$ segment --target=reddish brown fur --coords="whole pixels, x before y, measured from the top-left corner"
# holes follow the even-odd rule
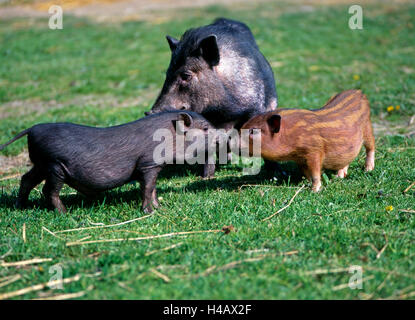
[[[359,90],[347,90],[333,97],[327,102],[323,108],[315,110],[291,109],[281,109],[256,116],[247,122],[241,129],[261,129],[261,154],[264,159],[274,161],[295,161],[303,171],[306,177],[313,181],[313,191],[318,191],[321,185],[320,178],[322,169],[337,170],[340,177],[344,177],[347,173],[348,166],[357,156],[363,143],[366,149],[366,172],[374,169],[374,156],[375,144],[370,116],[370,107],[366,96]],[[274,115],[279,115],[281,119],[279,133],[274,133],[267,121]]]

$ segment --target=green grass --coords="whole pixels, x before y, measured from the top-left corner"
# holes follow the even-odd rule
[[[364,30],[352,31],[347,27],[348,15],[346,6],[315,7],[312,12],[296,10],[285,4],[265,4],[246,10],[230,10],[218,6],[186,11],[185,17],[160,24],[133,22],[118,24],[101,24],[65,16],[63,31],[47,30],[47,20],[36,20],[30,24],[18,19],[0,21],[0,142],[5,141],[21,130],[39,122],[66,121],[102,126],[118,124],[139,118],[150,108],[164,79],[170,52],[163,35],[178,36],[188,28],[208,23],[219,15],[243,20],[251,27],[262,51],[273,66],[276,77],[281,107],[319,107],[335,93],[349,88],[361,88],[368,95],[373,111],[373,121],[379,126],[393,129],[394,135],[377,137],[376,169],[370,173],[363,173],[364,152],[352,164],[347,178],[341,181],[328,171],[322,192],[314,195],[309,188],[302,190],[287,209],[268,221],[261,220],[284,206],[304,182],[293,164],[284,164],[291,179],[267,179],[263,176],[241,176],[242,167],[229,165],[220,167],[214,180],[204,181],[199,178],[197,168],[189,167],[164,172],[157,185],[162,207],[151,217],[117,227],[92,229],[51,235],[43,227],[53,231],[91,226],[95,223],[113,224],[144,216],[140,209],[139,186],[130,184],[107,193],[94,200],[77,195],[68,186],[63,189],[63,200],[70,210],[66,215],[47,210],[39,191],[33,190],[28,210],[14,210],[13,205],[18,189],[18,178],[0,181],[0,258],[8,262],[35,258],[52,258],[52,261],[25,267],[0,267],[0,278],[20,274],[22,279],[0,288],[0,294],[48,281],[52,275],[49,268],[59,262],[65,278],[80,274],[81,280],[65,285],[63,290],[45,290],[27,294],[22,298],[34,298],[43,295],[77,292],[90,288],[83,297],[93,299],[355,299],[396,297],[415,290],[415,214],[399,210],[415,210],[415,189],[402,193],[415,178],[415,139],[403,135],[414,129],[407,126],[408,119],[415,114],[415,48],[414,5],[380,5],[364,6]],[[69,241],[138,237],[176,232],[219,229],[232,224],[237,229],[228,234],[209,233],[148,240],[65,246]],[[319,275],[306,273],[319,269],[347,268],[352,265],[363,266],[365,279],[362,290],[332,290],[336,286],[348,282],[351,275],[348,271]],[[12,156],[22,152],[27,144],[23,139],[4,150],[3,155]],[[401,105],[400,111],[386,112],[388,105]],[[156,269],[171,280],[167,283],[152,271]],[[28,168],[18,168],[3,175],[22,172]],[[373,246],[379,250],[387,244],[379,259]],[[21,238],[24,223],[26,228],[26,242]],[[174,245],[179,245],[164,251],[157,251]]]

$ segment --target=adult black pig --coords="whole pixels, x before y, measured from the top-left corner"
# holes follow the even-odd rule
[[[195,147],[206,150],[212,142],[208,138],[208,133],[213,127],[205,118],[194,112],[173,111],[156,114],[130,123],[106,128],[89,127],[70,123],[51,123],[39,124],[23,131],[4,145],[0,145],[0,151],[10,144],[23,136],[28,135],[28,144],[29,156],[34,165],[32,169],[22,177],[18,198],[15,206],[23,207],[27,201],[30,191],[45,179],[43,194],[50,205],[61,212],[67,212],[58,194],[65,183],[86,195],[93,194],[120,186],[130,181],[140,180],[142,199],[142,209],[146,212],[151,212],[158,204],[156,193],[156,180],[159,173],[166,164],[182,163],[198,157]],[[160,148],[162,140],[172,148]],[[156,148],[160,149],[160,155],[164,154],[163,159],[155,152]],[[201,156],[206,156],[204,151]],[[180,162],[176,161],[181,158]]]
[[[277,106],[277,96],[273,72],[268,62],[261,53],[249,28],[243,23],[223,18],[219,18],[211,24],[194,29],[187,30],[179,40],[166,36],[172,54],[164,85],[153,107],[147,114],[156,113],[173,108],[181,110],[191,110],[201,114],[212,123],[215,127],[228,129],[234,127],[238,129],[252,116],[258,113],[274,110]]]

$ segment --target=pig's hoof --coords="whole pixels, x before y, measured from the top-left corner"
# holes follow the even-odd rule
[[[341,178],[345,178],[345,174],[343,170],[342,169],[337,172],[337,177]]]
[[[66,214],[67,212],[67,211],[66,207],[62,205],[62,206],[55,207],[55,210],[60,213],[62,214]]]
[[[148,206],[144,207],[144,205],[142,208],[143,212],[149,214],[153,212],[153,210],[152,206]]]
[[[340,178],[345,178],[347,176],[348,172],[348,166],[345,167],[345,168],[338,170],[337,175]]]
[[[365,171],[368,172],[372,171],[373,169],[374,171],[375,164],[374,166],[374,161],[372,162],[366,163],[365,167]]]
[[[312,186],[312,191],[316,193],[318,193],[321,189],[321,183],[319,183]]]
[[[375,155],[374,151],[369,151],[367,154],[366,158],[365,169],[366,172],[372,171],[375,167]]]
[[[204,165],[202,177],[204,179],[209,179],[214,177],[215,171],[215,165],[213,164],[206,164],[208,165]]]

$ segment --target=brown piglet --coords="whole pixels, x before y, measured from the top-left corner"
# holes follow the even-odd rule
[[[375,151],[375,143],[370,116],[370,107],[367,97],[359,90],[348,90],[334,96],[320,109],[313,110],[297,109],[280,109],[255,116],[245,123],[241,129],[249,129],[250,148],[256,132],[261,132],[261,155],[265,160],[276,161],[295,161],[308,179],[312,181],[312,190],[318,192],[321,187],[321,175],[322,169],[336,170],[339,177],[344,178],[347,174],[349,164],[357,157],[363,144],[366,150],[366,157],[365,170],[370,171],[374,169]]]

